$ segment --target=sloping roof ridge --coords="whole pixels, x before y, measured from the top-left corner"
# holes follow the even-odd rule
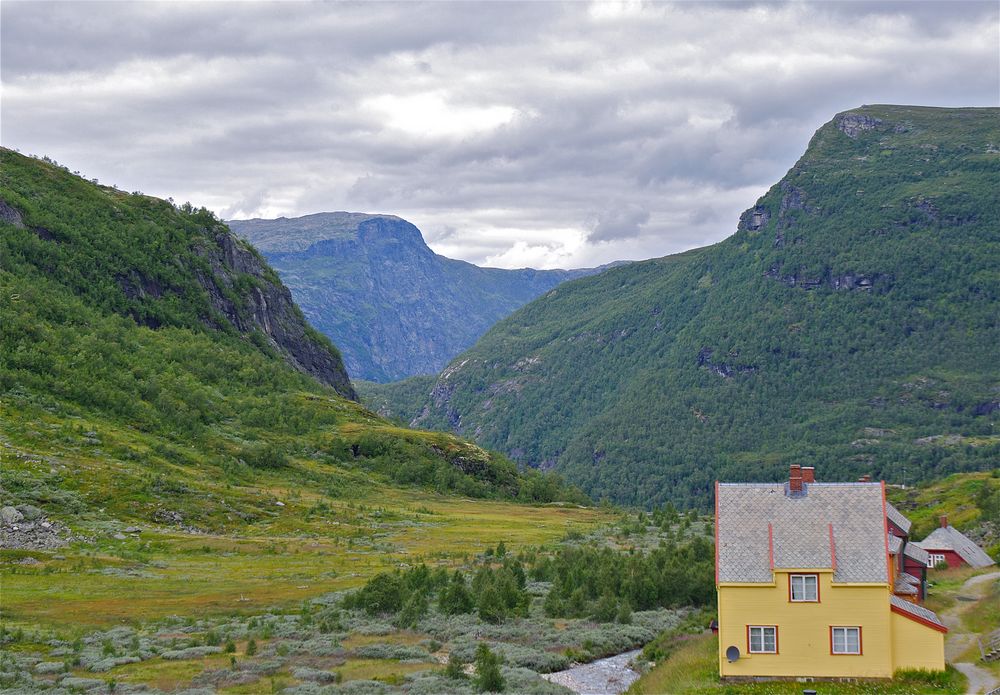
[[[903,532],[908,534],[912,527],[912,521],[901,512],[894,506],[891,503],[887,502],[887,513],[890,521],[902,529]]]
[[[988,566],[994,564],[993,559],[977,544],[952,526],[947,526],[948,531],[953,537],[956,542],[954,542],[955,550],[968,564],[976,568]]]
[[[987,567],[996,563],[983,549],[957,529],[950,525],[946,527],[938,527],[922,541],[918,545],[925,550],[951,550],[960,556],[966,563],[975,568]],[[925,545],[931,540],[930,546]]]
[[[948,628],[942,623],[937,614],[928,609],[896,596],[890,595],[890,606],[898,612],[904,614],[932,627],[936,627],[942,631],[947,632]]]
[[[929,558],[927,551],[922,548],[915,542],[909,542],[904,547],[903,554],[920,563],[926,564]]]
[[[876,486],[880,485],[880,482],[856,482],[822,482],[802,483],[811,487],[855,487]],[[787,481],[780,481],[778,482],[719,482],[720,487],[764,487],[781,486],[785,485]]]

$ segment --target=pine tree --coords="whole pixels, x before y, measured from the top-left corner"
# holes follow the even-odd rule
[[[500,658],[490,650],[486,643],[480,643],[477,648],[475,660],[476,668],[476,687],[481,692],[502,692],[505,686],[504,680],[500,671]]]

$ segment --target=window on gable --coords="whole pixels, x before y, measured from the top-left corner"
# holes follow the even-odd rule
[[[831,652],[834,654],[861,654],[861,627],[831,627]]]
[[[809,575],[790,575],[790,597],[791,601],[800,602],[818,602],[818,575],[811,574]]]
[[[777,653],[777,630],[776,626],[748,626],[748,649],[749,653]]]

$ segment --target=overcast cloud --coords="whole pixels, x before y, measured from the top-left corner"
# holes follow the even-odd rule
[[[0,141],[6,146],[49,157],[104,183],[209,207],[226,218],[291,216],[334,210],[392,213],[416,223],[436,252],[477,263],[502,266],[571,267],[659,256],[723,239],[734,231],[738,216],[794,163],[815,130],[837,112],[870,102],[951,106],[997,106],[1000,96],[1000,20],[997,2],[825,3],[410,3],[320,4],[298,3],[57,3],[2,1]]]

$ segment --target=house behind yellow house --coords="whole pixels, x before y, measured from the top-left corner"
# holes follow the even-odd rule
[[[812,469],[792,465],[788,483],[716,483],[716,582],[718,594],[720,675],[725,678],[798,677],[831,678],[890,678],[899,669],[944,670],[944,626],[933,612],[901,596],[903,553],[908,540],[891,534],[887,514],[902,516],[886,502],[884,482],[815,483]]]

